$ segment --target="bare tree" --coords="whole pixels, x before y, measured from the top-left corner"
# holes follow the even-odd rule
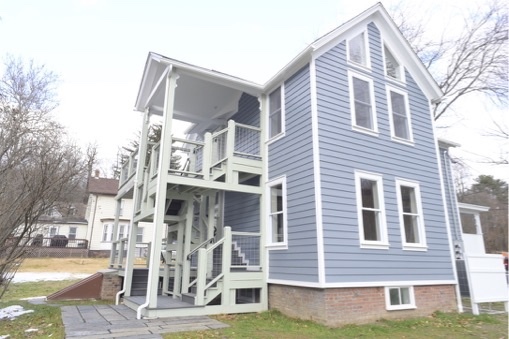
[[[84,186],[84,180],[87,176],[87,162],[80,149],[67,140],[63,127],[54,121],[50,113],[57,106],[55,86],[57,79],[54,73],[48,71],[42,66],[37,66],[32,62],[26,64],[20,59],[7,57],[4,74],[0,81],[0,296],[5,290],[17,266],[27,253],[29,242],[28,237],[37,230],[39,217],[66,199],[79,187]]]
[[[448,36],[445,31],[439,38],[429,37],[426,33],[429,29],[424,22],[410,22],[408,18],[412,17],[401,2],[394,10],[392,15],[397,25],[416,53],[435,78],[444,95],[443,99],[434,109],[434,117],[436,121],[450,110],[451,106],[470,94],[475,93],[486,94],[498,104],[507,104],[508,90],[508,24],[507,9],[501,1],[493,0],[484,8],[480,8],[464,20],[464,26],[456,36]]]

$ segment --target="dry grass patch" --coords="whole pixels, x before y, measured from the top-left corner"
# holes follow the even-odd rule
[[[78,273],[95,273],[100,270],[107,269],[109,265],[109,258],[26,258],[18,270],[20,272],[55,272]]]

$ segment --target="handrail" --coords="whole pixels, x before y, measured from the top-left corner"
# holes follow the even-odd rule
[[[193,144],[199,146],[204,146],[204,142],[189,140],[191,139],[185,139],[176,137],[172,137],[172,141],[180,142],[188,144]]]
[[[254,126],[247,125],[239,123],[235,123],[235,126],[238,127],[247,129],[251,129],[252,130],[261,132],[261,128]]]
[[[211,237],[200,244],[187,255],[187,260],[190,260],[192,255],[198,251],[199,249],[203,247],[209,243],[212,243],[214,241],[214,237]]]

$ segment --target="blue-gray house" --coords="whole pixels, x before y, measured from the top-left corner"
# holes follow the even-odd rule
[[[284,68],[262,85],[151,53],[147,59],[135,107],[144,114],[139,148],[124,165],[117,201],[133,197],[135,206],[129,237],[113,242],[111,267],[122,267],[123,288],[118,295],[126,305],[137,310],[139,317],[179,316],[183,315],[254,312],[275,308],[291,316],[314,320],[332,326],[378,319],[421,315],[457,309],[460,304],[445,191],[446,186],[432,115],[433,105],[440,101],[442,92],[405,40],[381,4],[377,4],[311,44]],[[153,222],[154,232],[147,266],[137,267],[134,254],[136,231],[139,222]],[[150,127],[155,121],[162,123],[161,140],[149,142]],[[191,123],[185,138],[178,137],[180,121]]]

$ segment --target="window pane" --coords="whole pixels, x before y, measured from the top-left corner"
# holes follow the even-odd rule
[[[415,192],[413,187],[411,187],[401,186],[401,192],[402,204],[403,212],[406,213],[417,213],[417,211],[415,199]]]
[[[272,232],[272,241],[273,243],[278,242],[283,242],[284,240],[283,218],[283,213],[279,213],[271,216]]]
[[[409,288],[400,288],[401,296],[401,304],[410,304],[410,293]]]
[[[395,136],[406,139],[409,139],[408,122],[405,102],[405,98],[403,95],[390,91],[391,99],[391,104],[393,120],[394,130]]]
[[[386,69],[387,75],[393,78],[399,79],[400,77],[400,68],[398,63],[388,49],[384,47],[385,57]]]
[[[397,288],[391,288],[393,289],[389,289],[390,300],[390,304],[393,305],[400,305],[399,289]]]
[[[270,213],[273,213],[278,212],[283,210],[282,201],[282,184],[280,184],[272,187],[271,188],[271,208]]]
[[[371,100],[370,95],[369,82],[359,79],[353,77],[353,87],[355,110],[355,124],[366,128],[373,129],[372,115],[371,112]]]
[[[362,203],[362,207],[367,208],[378,208],[377,189],[377,182],[375,181],[370,180],[366,179],[361,179],[361,187]]]
[[[76,239],[77,227],[70,227],[69,232],[68,238],[71,239]]]
[[[281,105],[281,88],[278,88],[269,95],[269,136],[272,137],[282,132]]]
[[[136,242],[139,243],[143,242],[143,234],[144,228],[142,227],[138,227],[137,231]]]
[[[363,65],[366,65],[366,56],[364,40],[364,33],[360,34],[349,41],[349,60],[350,60]]]
[[[364,210],[362,213],[363,221],[364,239],[372,241],[380,241],[379,233],[378,216],[378,212],[374,211]]]
[[[270,116],[270,137],[273,137],[281,133],[282,131],[281,111],[281,110],[278,111]]]
[[[413,215],[405,215],[403,216],[404,222],[405,234],[406,242],[409,243],[419,243],[420,241],[418,231],[418,217]]]

